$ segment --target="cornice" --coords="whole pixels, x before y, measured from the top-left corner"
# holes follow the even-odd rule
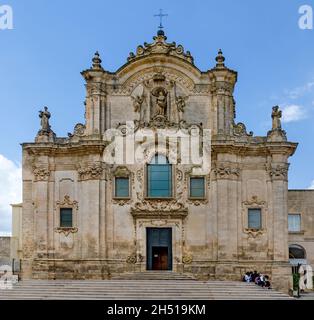
[[[77,155],[89,153],[90,154],[102,154],[107,144],[107,142],[100,140],[101,141],[90,140],[86,140],[75,143],[58,144],[56,143],[23,143],[22,146],[23,150],[27,151],[31,155],[44,155],[48,156],[61,155],[72,155],[76,154]]]

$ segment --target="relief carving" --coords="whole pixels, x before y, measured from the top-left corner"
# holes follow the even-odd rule
[[[142,105],[144,101],[145,97],[144,95],[140,96],[137,95],[136,97],[131,96],[132,100],[133,100],[133,104],[134,112],[138,112],[141,113]]]
[[[50,171],[48,169],[44,168],[39,168],[35,166],[33,168],[33,172],[35,179],[35,181],[48,181],[48,180],[50,176]]]
[[[266,168],[272,180],[285,180],[288,178],[288,174],[289,164],[285,163],[286,164],[271,166]]]
[[[78,228],[76,227],[57,227],[56,229],[55,227],[55,232],[60,234],[64,234],[67,237],[70,233],[74,234],[72,233],[76,233],[78,232]]]
[[[131,255],[127,257],[126,262],[129,264],[136,264],[137,260],[137,256],[136,253],[135,253],[131,254]]]
[[[93,180],[102,178],[103,168],[101,163],[94,163],[82,168],[80,165],[78,169],[79,179],[82,180]]]
[[[79,123],[75,125],[73,135],[72,133],[68,133],[68,137],[71,138],[73,138],[74,136],[78,137],[81,137],[85,135],[86,126],[81,123]]]
[[[257,196],[252,196],[252,198],[250,200],[246,201],[243,202],[244,205],[249,206],[263,206],[267,203],[265,201],[259,200]]]
[[[233,132],[235,136],[244,137],[242,136],[246,137],[246,136],[248,137],[253,136],[253,132],[252,131],[248,133],[247,134],[247,130],[245,124],[241,123],[237,123],[239,124],[234,124],[233,131]]]
[[[175,200],[166,201],[164,200],[159,200],[144,200],[140,202],[136,202],[134,206],[131,209],[131,213],[133,217],[166,217],[175,218],[173,217],[185,218],[188,213],[188,209],[181,203]]]
[[[240,175],[240,169],[238,168],[226,165],[219,165],[218,167],[213,170],[216,175],[216,177],[221,179],[226,178],[238,178]]]
[[[182,259],[182,263],[185,264],[191,264],[193,262],[193,258],[192,255],[188,254],[184,255],[183,255]]]

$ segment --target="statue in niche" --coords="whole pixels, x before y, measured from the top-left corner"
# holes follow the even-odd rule
[[[50,132],[51,128],[49,124],[49,120],[51,116],[50,112],[48,111],[48,107],[44,107],[44,111],[39,111],[39,116],[41,119],[41,131],[44,132]]]
[[[274,106],[272,109],[272,130],[281,130],[281,122],[282,112],[283,111],[279,110],[279,106]]]
[[[156,95],[156,99],[155,114],[153,115],[158,116],[164,116],[166,115],[167,103],[167,94],[165,90],[161,88],[161,89],[158,90],[155,95]]]

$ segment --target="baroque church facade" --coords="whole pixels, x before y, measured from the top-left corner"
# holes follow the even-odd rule
[[[152,43],[138,46],[135,53],[130,53],[127,62],[115,72],[104,71],[98,52],[93,59],[91,68],[81,73],[86,82],[85,123],[76,125],[73,132],[62,138],[56,136],[49,124],[50,113],[46,107],[40,114],[41,126],[34,143],[23,143],[23,155],[22,278],[51,279],[107,279],[117,274],[150,270],[171,270],[177,272],[191,274],[200,279],[228,279],[239,280],[244,272],[254,270],[270,274],[275,287],[284,290],[289,289],[291,278],[288,245],[288,178],[289,158],[296,150],[297,144],[288,141],[285,132],[281,127],[281,112],[277,106],[272,109],[272,127],[265,136],[256,136],[246,130],[245,124],[235,122],[235,102],[233,94],[238,74],[226,66],[223,54],[219,51],[214,68],[204,72],[195,67],[192,55],[180,45],[169,43],[163,31],[159,30]],[[206,171],[198,164],[189,163],[173,152],[174,146],[168,138],[158,145],[146,138],[135,140],[135,148],[141,147],[142,162],[108,163],[103,156],[110,142],[106,136],[109,129],[114,129],[118,136],[126,139],[135,132],[148,130],[155,137],[161,129],[193,136],[193,132],[203,132],[210,129],[210,136],[200,139],[200,146],[206,145],[210,158],[210,168]],[[134,124],[130,131],[129,120]]]

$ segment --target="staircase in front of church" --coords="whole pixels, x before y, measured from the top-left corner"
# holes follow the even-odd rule
[[[191,275],[189,275],[185,273],[178,273],[171,271],[145,271],[143,272],[126,272],[112,277],[112,280],[195,280],[195,278]]]
[[[130,279],[96,280],[26,280],[14,285],[12,289],[0,290],[0,299],[13,299],[26,300],[30,299],[43,300],[130,300],[279,300],[292,299],[288,295],[272,290],[265,289],[249,283],[229,281],[198,281],[187,278],[183,279],[178,278],[174,279],[157,279],[157,272],[154,279],[148,279],[153,275],[147,276],[147,279]],[[169,275],[169,277],[176,277],[176,275]],[[133,274],[134,277],[138,276]]]

